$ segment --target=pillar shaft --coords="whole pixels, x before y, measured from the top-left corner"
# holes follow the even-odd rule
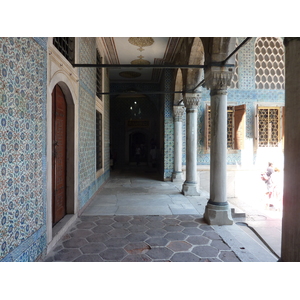
[[[172,177],[172,181],[182,181],[182,117],[186,108],[183,106],[174,106],[173,108],[174,122],[174,171]]]
[[[229,225],[233,224],[230,208],[227,201],[227,121],[227,88],[230,84],[232,74],[233,73],[225,69],[217,68],[212,67],[206,74],[206,86],[211,89],[211,135],[210,158],[210,198],[205,209],[204,219],[211,225]]]
[[[210,202],[214,203],[227,202],[227,157],[227,90],[211,90],[211,130],[210,165]]]
[[[299,183],[300,173],[300,159],[299,155],[300,141],[300,120],[299,116],[300,108],[300,38],[284,38],[285,48],[285,121],[284,172],[283,212],[282,225],[281,261],[288,262],[300,262],[300,220],[299,216],[300,210],[300,187]]]
[[[199,93],[195,94],[186,94],[184,98],[184,103],[186,107],[186,179],[183,185],[183,191],[184,195],[194,196],[199,194],[197,186],[197,119],[198,107],[200,99],[200,94]]]

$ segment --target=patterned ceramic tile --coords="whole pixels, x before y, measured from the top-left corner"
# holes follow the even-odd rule
[[[1,171],[0,236],[4,237],[0,243],[0,260],[15,249],[25,251],[33,244],[32,236],[43,227],[45,223],[46,191],[45,145],[46,131],[46,79],[46,53],[39,43],[46,44],[42,37],[38,44],[33,38],[0,38],[0,68],[1,72],[0,81],[0,115],[1,149],[0,153]],[[40,250],[44,249],[46,245],[44,242]]]

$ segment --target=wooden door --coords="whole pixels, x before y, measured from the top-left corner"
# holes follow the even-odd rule
[[[66,213],[66,131],[67,109],[66,101],[63,93],[60,87],[56,85],[52,93],[52,221],[54,225],[64,217]]]

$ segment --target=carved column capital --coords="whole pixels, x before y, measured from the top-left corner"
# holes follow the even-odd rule
[[[233,70],[232,68],[220,67],[212,67],[208,69],[207,69],[205,73],[205,85],[207,88],[212,90],[216,89],[221,90],[225,90],[231,85],[231,81],[233,76]]]
[[[197,109],[199,105],[201,97],[201,93],[199,92],[195,93],[186,93],[184,96],[183,100],[184,104],[187,109]]]
[[[185,107],[183,106],[173,106],[173,110],[174,122],[182,122],[182,118],[185,111]]]

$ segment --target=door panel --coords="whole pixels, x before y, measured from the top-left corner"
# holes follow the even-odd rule
[[[66,213],[66,127],[67,111],[67,107],[64,95],[60,87],[56,85],[53,91],[52,96],[52,188],[52,216],[53,226],[64,217]]]

